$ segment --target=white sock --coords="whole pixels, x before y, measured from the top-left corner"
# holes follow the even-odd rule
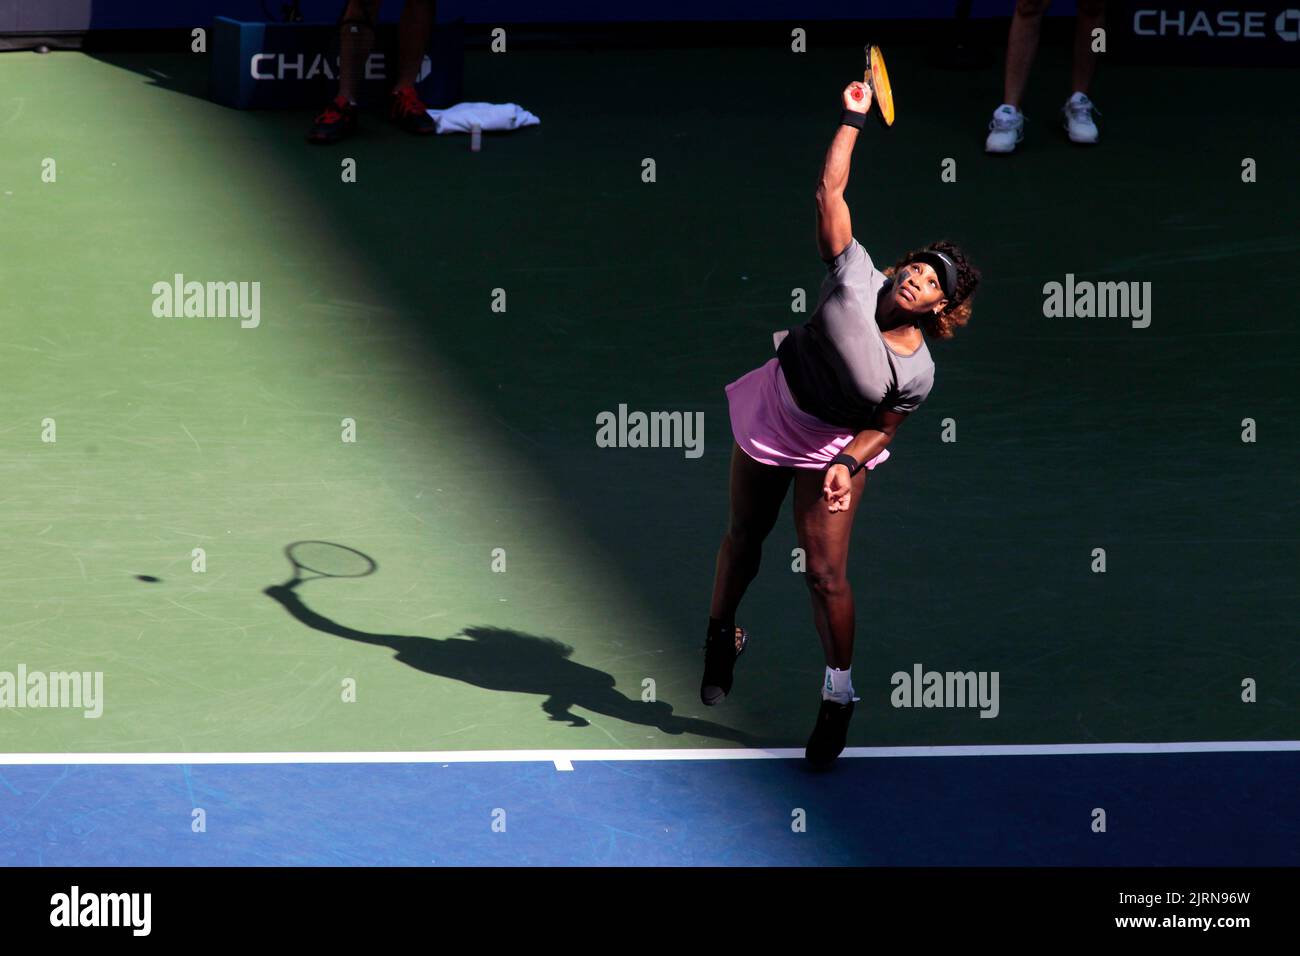
[[[822,688],[822,700],[835,700],[840,703],[847,703],[860,699],[855,696],[851,681],[851,667],[841,670],[827,666],[825,672],[825,678]]]

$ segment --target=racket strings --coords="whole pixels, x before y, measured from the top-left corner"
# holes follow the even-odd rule
[[[327,542],[305,541],[290,545],[287,554],[292,563],[303,570],[328,577],[357,577],[371,574],[376,568],[375,562],[363,553],[347,547]]]

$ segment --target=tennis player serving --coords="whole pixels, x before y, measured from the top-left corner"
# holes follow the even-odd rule
[[[738,605],[759,569],[762,543],[773,527],[792,480],[795,488],[794,513],[798,542],[806,558],[806,580],[826,665],[819,715],[806,749],[806,759],[819,769],[830,766],[843,750],[856,698],[850,676],[856,611],[846,575],[851,527],[871,472],[889,457],[888,447],[901,424],[930,395],[935,367],[925,339],[947,339],[968,322],[980,274],[956,245],[944,239],[908,253],[881,273],[853,234],[846,197],[851,155],[874,99],[870,85],[853,81],[842,92],[841,121],[827,153],[816,193],[818,250],[828,269],[816,308],[805,325],[775,333],[776,357],[726,386],[734,443],[731,456],[729,524],[718,553],[707,636],[701,698],[708,706],[720,703],[732,689],[734,664],[750,638],[734,621]]]

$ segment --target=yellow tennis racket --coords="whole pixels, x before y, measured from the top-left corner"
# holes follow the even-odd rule
[[[877,45],[870,45],[865,48],[866,52],[866,67],[864,73],[864,82],[871,88],[881,121],[888,127],[893,125],[895,117],[895,109],[891,86],[883,55]]]

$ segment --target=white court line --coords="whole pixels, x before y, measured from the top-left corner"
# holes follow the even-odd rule
[[[804,748],[748,749],[744,748],[684,749],[569,750],[535,750],[352,752],[61,753],[0,753],[0,765],[126,765],[309,764],[464,763],[545,762],[559,765],[576,762],[790,759],[803,758]],[[888,747],[849,747],[841,758],[1079,755],[1287,751],[1300,751],[1300,741],[1279,740],[1273,741],[1229,741],[1073,744],[979,745]]]

